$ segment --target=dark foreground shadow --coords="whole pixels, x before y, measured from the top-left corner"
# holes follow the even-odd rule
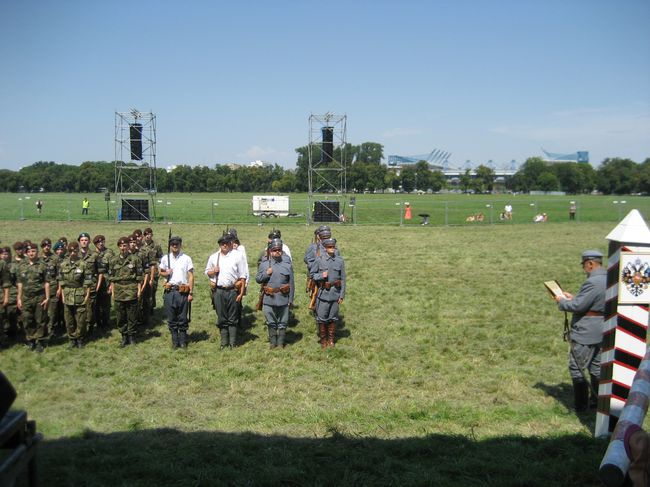
[[[574,404],[573,389],[571,383],[550,384],[536,383],[533,387],[542,391],[557,401],[568,411],[573,411]],[[596,416],[596,409],[590,409],[582,413],[574,413],[583,425],[589,430],[593,432],[595,428]]]
[[[88,431],[80,437],[44,441],[39,454],[39,474],[41,485],[100,486],[147,486],[280,485],[303,486],[337,485],[534,486],[599,486],[598,467],[607,443],[582,434],[550,438],[503,437],[480,441],[465,437],[433,434],[419,438],[388,439],[347,437],[332,430],[327,438],[295,438],[247,433],[199,432],[188,433],[170,429],[103,434]]]

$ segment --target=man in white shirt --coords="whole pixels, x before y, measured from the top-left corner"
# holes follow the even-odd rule
[[[182,239],[177,236],[172,236],[169,241],[170,252],[161,258],[159,269],[160,275],[166,278],[163,300],[165,312],[172,338],[172,347],[175,349],[187,347],[187,332],[189,325],[188,313],[193,299],[194,276],[192,259],[181,251]]]
[[[240,241],[238,237],[237,230],[233,227],[226,232],[231,235],[233,239],[233,251],[240,253],[244,263],[245,283],[244,281],[245,288],[243,292],[242,299],[237,303],[238,311],[238,316],[237,325],[241,330],[241,323],[243,308],[243,296],[247,295],[247,290],[249,282],[250,276],[248,265],[246,250],[244,246]]]
[[[217,326],[220,330],[221,340],[221,349],[228,347],[233,349],[236,345],[237,327],[239,314],[238,305],[242,298],[245,290],[246,277],[248,273],[248,268],[239,251],[233,251],[233,236],[227,233],[218,239],[220,249],[209,257],[205,270],[211,284],[213,304],[217,314]]]

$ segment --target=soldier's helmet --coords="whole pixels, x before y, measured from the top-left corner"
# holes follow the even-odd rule
[[[336,239],[332,238],[328,238],[322,241],[324,247],[335,247],[336,245]]]
[[[268,238],[271,239],[280,239],[281,237],[281,231],[278,229],[274,229],[269,233]]]
[[[282,240],[279,238],[273,238],[269,244],[269,249],[272,250],[282,250],[283,244]]]
[[[331,230],[329,227],[325,226],[325,228],[319,232],[319,235],[322,240],[331,238],[332,232],[331,234]]]

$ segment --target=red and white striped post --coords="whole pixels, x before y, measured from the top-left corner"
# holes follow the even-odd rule
[[[638,210],[634,209],[614,228],[606,238],[610,241],[608,254],[605,320],[601,360],[601,373],[598,394],[598,408],[595,429],[595,437],[605,437],[610,435],[614,430],[625,405],[637,370],[646,353],[646,339],[648,323],[648,305],[650,301],[650,287],[645,289],[632,286],[622,278],[622,269],[627,269],[627,263],[634,261],[650,261],[650,231]]]

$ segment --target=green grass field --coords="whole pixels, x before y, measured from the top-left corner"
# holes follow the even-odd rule
[[[456,225],[471,225],[531,223],[537,213],[549,214],[549,222],[565,222],[569,220],[568,210],[570,201],[575,201],[578,208],[577,220],[582,222],[617,221],[632,208],[637,208],[645,215],[650,214],[650,198],[634,196],[603,196],[581,195],[576,196],[484,195],[444,194],[435,195],[398,194],[358,194],[354,208],[350,206],[350,198],[339,200],[348,222],[360,225],[397,225],[416,226],[421,224],[422,218],[418,214],[429,214],[431,226]],[[252,194],[242,193],[173,193],[169,194],[158,194],[154,199],[150,212],[157,222],[239,224],[247,223],[252,224],[265,223],[283,226],[297,224],[305,224],[307,220],[308,198],[306,194],[290,194],[290,212],[297,216],[265,219],[252,215]],[[115,221],[119,203],[113,194],[111,201],[105,202],[103,193],[80,194],[48,193],[17,194],[11,193],[0,193],[0,220],[61,221]],[[501,222],[498,217],[508,202],[513,206],[513,220]],[[81,215],[81,199],[88,195],[91,204],[89,215]],[[483,212],[484,223],[466,223],[466,217]],[[403,220],[405,202],[411,203],[413,218],[409,221]],[[42,214],[37,213],[35,203],[40,198],[44,203]],[[316,195],[313,200],[337,199],[332,195]]]
[[[301,260],[314,228],[303,225],[281,225],[284,239],[293,252],[299,292],[286,350],[269,352],[262,315],[254,311],[256,287],[252,286],[246,299],[244,344],[235,350],[220,352],[204,267],[225,225],[173,224],[173,233],[183,236],[186,253],[192,257],[198,274],[188,351],[171,351],[169,333],[159,313],[155,325],[142,331],[139,345],[120,350],[118,331],[94,337],[84,350],[69,351],[60,337],[41,356],[15,345],[0,351],[0,366],[20,393],[15,406],[26,409],[46,438],[40,451],[39,469],[42,485],[540,485],[599,485],[598,468],[608,442],[592,438],[595,415],[578,417],[569,410],[573,398],[567,368],[567,345],[562,340],[563,318],[541,283],[554,278],[574,292],[583,280],[578,257],[585,248],[607,249],[605,237],[616,223],[584,221],[536,225],[394,226],[335,226],[334,232],[346,261],[349,282],[335,348],[323,352],[318,346],[303,287],[305,270]],[[0,222],[2,244],[25,238],[74,237],[81,231],[106,234],[109,245],[138,226],[134,223],[17,221]],[[274,221],[236,226],[252,266]],[[607,211],[612,221],[619,215],[602,198],[593,215]],[[529,197],[513,199],[515,215],[525,212]],[[165,240],[169,225],[153,224],[156,239]],[[394,201],[386,201],[384,210],[397,212]],[[420,196],[414,201],[437,201],[437,196]],[[457,201],[484,201],[478,197],[464,196]]]

